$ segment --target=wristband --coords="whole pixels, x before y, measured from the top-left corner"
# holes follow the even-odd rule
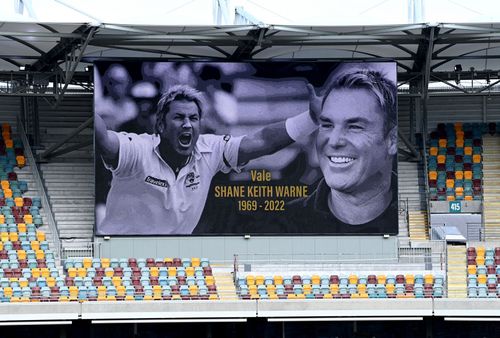
[[[286,119],[285,124],[286,130],[289,136],[292,140],[297,141],[303,138],[308,136],[318,128],[317,124],[313,121],[308,110],[304,112],[290,118]]]

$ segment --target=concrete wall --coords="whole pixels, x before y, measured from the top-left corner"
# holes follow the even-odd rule
[[[391,258],[397,257],[397,236],[386,238],[382,236],[307,236],[282,237],[256,236],[246,239],[242,236],[229,236],[227,237],[112,237],[108,239],[102,237],[96,238],[97,246],[95,255],[102,257],[189,257],[195,256],[208,258],[212,261],[232,261],[236,253],[241,261],[276,260],[284,259],[290,262],[305,260],[331,260]]]

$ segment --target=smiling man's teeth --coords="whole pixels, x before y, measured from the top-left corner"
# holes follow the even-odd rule
[[[354,160],[354,158],[348,157],[342,157],[333,156],[329,157],[330,161],[337,164],[343,164],[348,163]]]

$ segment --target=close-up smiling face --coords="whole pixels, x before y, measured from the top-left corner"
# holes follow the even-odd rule
[[[368,90],[356,88],[357,89],[338,89],[331,91],[325,100],[319,119],[320,126],[318,132],[316,144],[320,166],[326,182],[330,188],[343,192],[350,193],[361,192],[377,183],[383,177],[387,176],[385,171],[391,170],[393,156],[397,150],[395,137],[391,137],[395,129],[385,133],[384,114],[374,94]]]
[[[174,151],[180,155],[187,156],[191,155],[200,133],[200,114],[198,106],[195,102],[186,100],[175,100],[169,103],[168,112],[164,115],[163,130],[159,130],[159,134],[162,142],[166,142]]]

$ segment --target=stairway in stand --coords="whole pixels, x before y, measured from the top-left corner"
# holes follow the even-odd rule
[[[232,268],[227,267],[219,267],[212,265],[213,273],[215,284],[217,288],[217,292],[220,300],[238,300],[238,298],[233,278]]]
[[[500,239],[500,137],[496,136],[486,135],[483,138],[483,214],[485,229],[485,240]]]
[[[449,245],[447,247],[447,282],[448,298],[467,298],[466,266],[466,247],[463,245],[459,246]]]
[[[410,240],[428,240],[429,236],[427,216],[427,211],[417,210],[414,211],[410,210],[409,213],[409,230]]]

